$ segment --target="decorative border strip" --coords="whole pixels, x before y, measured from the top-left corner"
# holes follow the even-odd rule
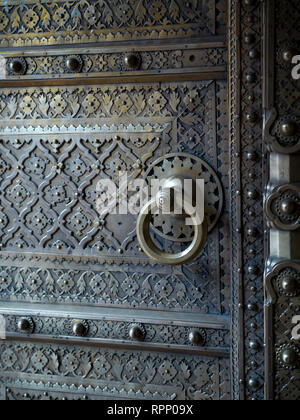
[[[232,189],[231,187],[232,265],[232,378],[233,399],[263,399],[264,368],[263,363],[263,300],[262,273],[260,269],[264,257],[263,252],[263,217],[262,198],[260,194],[264,187],[263,163],[261,159],[262,149],[261,143],[255,144],[255,139],[261,139],[261,123],[259,117],[263,111],[261,102],[262,94],[260,79],[261,70],[260,51],[262,7],[259,1],[253,0],[246,0],[240,1],[232,0],[230,4],[229,25],[229,80],[230,116],[231,174]]]
[[[200,351],[205,349],[207,354],[211,348],[212,351],[221,350],[225,352],[229,350],[229,342],[228,344],[229,330],[219,329],[200,328],[196,326],[182,327],[175,324],[153,324],[134,322],[103,320],[83,320],[64,318],[38,316],[4,315],[6,322],[6,329],[8,334],[22,334],[19,328],[19,321],[26,320],[29,327],[24,333],[34,341],[35,335],[63,339],[67,337],[70,339],[78,337],[86,338],[90,342],[101,340],[120,340],[130,343],[142,343],[153,344],[172,345],[192,347]],[[76,333],[73,329],[76,324],[84,331],[80,334]]]

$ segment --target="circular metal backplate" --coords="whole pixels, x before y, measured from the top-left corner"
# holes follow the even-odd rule
[[[215,171],[203,160],[195,156],[183,153],[169,154],[156,160],[148,169],[144,175],[149,186],[152,179],[165,179],[176,176],[182,176],[195,179],[204,179],[205,185],[205,212],[208,223],[208,230],[211,231],[217,223],[221,214],[223,205],[223,192],[221,183]],[[187,226],[184,219],[175,218],[169,215],[155,215],[153,218],[152,228],[157,234],[165,239],[176,242],[191,242],[193,238],[193,226]]]

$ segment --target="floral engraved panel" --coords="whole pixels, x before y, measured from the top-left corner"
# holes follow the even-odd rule
[[[0,9],[0,40],[1,46],[49,45],[62,43],[66,44],[110,41],[118,41],[144,39],[182,38],[188,36],[210,35],[224,32],[226,16],[224,12],[225,6],[225,1],[218,2],[203,0],[192,0],[188,2],[184,0],[149,0],[126,0],[122,2],[115,0],[108,1],[100,0],[78,1],[47,1],[43,0],[37,3],[31,0],[25,3],[18,3],[4,2]]]
[[[8,377],[13,378],[17,375],[26,384],[26,372],[30,372],[30,381],[44,376],[39,385],[43,387],[43,381],[48,381],[50,388],[52,380],[59,381],[63,377],[73,381],[73,393],[80,384],[82,392],[89,383],[89,392],[95,393],[96,388],[101,396],[103,387],[107,390],[114,384],[116,396],[121,387],[125,390],[128,385],[141,392],[155,392],[154,387],[159,385],[159,391],[172,395],[174,399],[205,400],[229,400],[229,360],[220,358],[165,354],[124,351],[117,352],[105,349],[97,350],[88,348],[82,349],[70,346],[40,345],[27,343],[21,344],[13,342],[9,344],[2,344],[0,348],[0,382],[5,377],[6,384]]]

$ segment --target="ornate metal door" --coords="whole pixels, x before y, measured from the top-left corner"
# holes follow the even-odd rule
[[[0,312],[6,321],[6,340],[0,341],[0,395],[2,399],[260,399],[264,398],[263,274],[264,252],[263,192],[266,180],[264,147],[262,143],[262,87],[261,33],[264,6],[257,0],[149,0],[27,1],[5,1],[0,3],[0,47],[6,73],[0,94],[0,229],[1,239]],[[146,180],[176,175],[178,171],[189,177],[205,179],[205,225],[197,246],[203,248],[200,255],[190,252],[188,261],[175,265],[151,252],[144,229],[149,228],[164,251],[180,256],[196,234],[177,218],[139,218],[140,229],[136,229],[137,215],[99,214],[97,207],[99,179],[113,180],[118,186],[120,172],[127,172],[132,180],[143,176]]]

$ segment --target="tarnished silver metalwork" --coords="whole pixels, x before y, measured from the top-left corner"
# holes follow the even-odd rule
[[[0,55],[7,60],[7,79],[1,80],[0,115],[0,310],[8,324],[7,340],[0,343],[0,398],[13,400],[174,399],[193,400],[263,399],[264,368],[263,323],[263,216],[264,168],[261,119],[262,105],[261,27],[264,5],[257,0],[224,0],[190,1],[143,0],[103,2],[88,0],[84,2],[38,2],[27,0],[22,7],[15,2],[7,8],[0,1]],[[100,216],[95,207],[98,181],[104,178],[119,183],[119,172],[126,171],[132,179],[147,178],[154,162],[172,153],[193,156],[192,166],[203,173],[210,196],[206,200],[209,210],[207,241],[202,253],[194,261],[174,267],[153,262],[141,251],[136,235],[136,215],[114,215],[108,212]],[[169,253],[179,253],[193,234],[189,231],[180,234],[180,219],[176,220],[177,231],[157,220],[149,227],[155,239]],[[298,122],[289,116],[276,125],[277,140],[286,139],[295,148]],[[297,294],[297,278],[290,274],[280,284],[285,294]],[[293,347],[278,350],[280,361],[294,367]],[[292,46],[285,47],[282,61],[286,67]],[[283,199],[282,211],[287,214],[292,205]],[[25,320],[31,319],[34,327],[30,332]],[[9,64],[21,59],[24,67]]]
[[[299,400],[300,396],[299,366],[300,360],[300,352],[299,341],[293,333],[299,312],[300,303],[299,262],[300,258],[299,213],[299,184],[300,180],[299,163],[299,106],[298,101],[300,84],[292,75],[293,57],[299,54],[299,31],[297,27],[300,17],[300,10],[294,1],[271,0],[264,5],[264,47],[265,51],[264,64],[264,106],[265,110],[264,139],[270,151],[269,162],[270,169],[265,208],[269,230],[268,235],[269,249],[265,270],[266,303],[265,307],[266,379],[266,398],[270,400]]]

